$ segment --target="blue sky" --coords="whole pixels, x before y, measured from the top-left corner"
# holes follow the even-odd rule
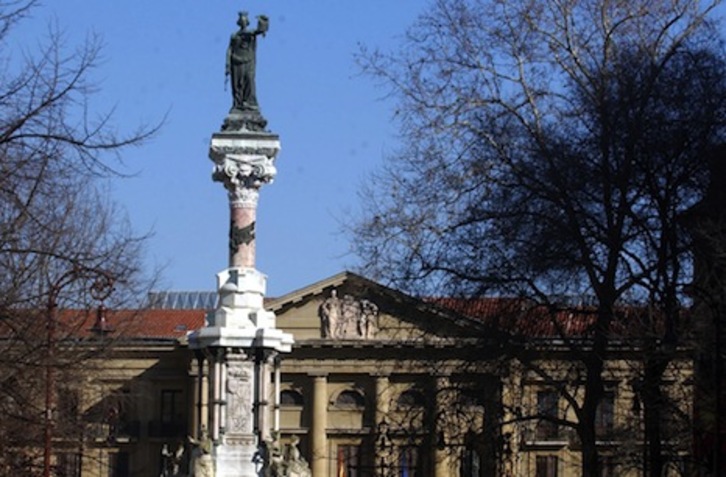
[[[55,22],[67,33],[69,51],[93,31],[104,37],[103,61],[93,76],[101,88],[93,103],[96,109],[116,108],[116,126],[131,130],[143,122],[154,122],[167,115],[163,129],[149,144],[124,152],[125,171],[137,173],[134,178],[112,182],[113,196],[125,207],[136,232],[153,231],[147,247],[148,266],[164,266],[160,289],[187,290],[213,290],[216,273],[227,266],[228,202],[222,185],[211,181],[212,162],[207,158],[211,134],[218,130],[231,104],[230,92],[224,88],[224,55],[240,9],[249,11],[251,18],[263,13],[270,17],[270,32],[258,44],[257,95],[270,130],[280,135],[282,150],[277,160],[278,175],[274,184],[263,187],[258,210],[257,237],[257,268],[268,276],[268,296],[278,296],[347,269],[356,259],[348,254],[347,238],[340,233],[340,224],[360,207],[357,191],[362,180],[396,145],[396,132],[392,117],[393,105],[369,77],[361,76],[353,58],[360,42],[370,47],[392,48],[427,3],[420,0],[339,0],[173,1],[47,0],[11,39],[18,46],[32,49],[37,37],[46,35],[48,22]]]

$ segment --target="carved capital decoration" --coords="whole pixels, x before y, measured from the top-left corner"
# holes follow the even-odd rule
[[[215,162],[212,176],[214,181],[222,182],[224,187],[228,190],[231,208],[241,207],[256,208],[258,200],[259,188],[263,185],[273,182],[276,172],[272,157],[262,154],[257,149],[255,154],[246,154],[238,148],[221,147],[212,148],[209,155]]]
[[[264,184],[272,182],[277,172],[272,160],[266,156],[262,155],[225,154],[222,160],[216,161],[213,173],[213,180],[222,182],[228,189],[239,186],[250,188],[259,188]]]
[[[229,203],[231,208],[241,208],[256,209],[259,199],[259,188],[248,188],[239,186],[232,189],[228,190]]]

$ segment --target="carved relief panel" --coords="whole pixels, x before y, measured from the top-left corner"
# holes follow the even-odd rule
[[[228,357],[227,398],[227,432],[234,433],[249,434],[253,432],[252,411],[253,391],[253,387],[252,376],[253,378],[254,365],[252,361],[246,361],[244,355],[231,355]]]
[[[337,291],[333,290],[330,295],[320,306],[318,312],[321,322],[321,334],[323,338],[342,339],[373,339],[378,331],[378,306],[366,299],[359,300],[348,294],[338,299]]]

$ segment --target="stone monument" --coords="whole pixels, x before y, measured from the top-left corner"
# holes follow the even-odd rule
[[[229,266],[217,275],[218,305],[208,316],[205,326],[189,336],[190,347],[197,350],[199,365],[199,385],[197,393],[202,399],[194,429],[208,429],[213,465],[212,475],[219,477],[249,477],[261,475],[264,461],[265,445],[273,431],[269,404],[271,373],[275,373],[279,382],[279,354],[289,352],[293,343],[292,335],[277,329],[275,314],[264,309],[263,300],[266,290],[266,276],[255,269],[256,213],[260,187],[272,182],[277,172],[274,163],[280,148],[279,136],[264,129],[267,123],[262,115],[256,98],[255,77],[257,36],[266,34],[269,23],[267,17],[259,16],[257,30],[249,31],[247,13],[241,12],[238,18],[239,30],[232,35],[227,53],[227,74],[231,76],[233,103],[220,131],[212,135],[209,155],[214,163],[212,179],[222,183],[228,193],[230,213],[229,248]]]

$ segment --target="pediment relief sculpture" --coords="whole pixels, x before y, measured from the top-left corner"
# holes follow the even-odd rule
[[[323,338],[340,339],[373,339],[378,331],[378,306],[366,299],[358,300],[346,293],[342,298],[338,298],[336,290],[332,290],[329,297],[320,305],[318,312],[321,322],[321,334]]]

